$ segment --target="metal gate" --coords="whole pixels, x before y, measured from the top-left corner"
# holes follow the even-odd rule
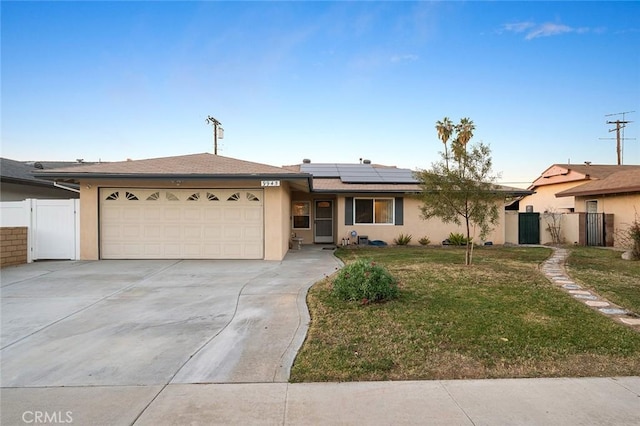
[[[588,246],[605,246],[605,217],[604,213],[586,213],[586,224],[585,228],[586,234],[586,242]]]
[[[518,226],[519,237],[518,244],[540,244],[540,220],[539,213],[519,213],[519,228]]]

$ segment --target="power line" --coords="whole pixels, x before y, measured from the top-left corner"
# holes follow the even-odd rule
[[[606,124],[614,124],[617,126],[613,129],[609,129],[609,132],[616,132],[616,141],[617,164],[622,166],[623,162],[624,142],[626,140],[635,140],[635,138],[625,138],[624,134],[624,130],[627,124],[632,123],[632,121],[627,121],[625,118],[626,114],[630,113],[634,113],[636,111],[627,111],[625,112],[609,114],[605,115],[605,117],[616,116],[622,115],[622,120],[619,119],[614,121],[606,121]],[[615,138],[599,138],[602,140],[612,140]]]
[[[217,155],[218,151],[218,139],[222,139],[223,137],[223,133],[224,129],[221,127],[221,123],[216,119],[210,115],[205,119],[205,123],[213,125],[214,152],[214,155]],[[218,137],[218,131],[220,131],[220,137]]]

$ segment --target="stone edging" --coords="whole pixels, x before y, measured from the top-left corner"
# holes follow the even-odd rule
[[[568,249],[552,247],[554,253],[542,263],[541,268],[544,275],[555,285],[559,287],[576,299],[586,304],[586,305],[611,318],[640,332],[640,316],[630,311],[618,306],[590,290],[585,289],[574,281],[568,274],[565,267],[565,263],[569,253]]]

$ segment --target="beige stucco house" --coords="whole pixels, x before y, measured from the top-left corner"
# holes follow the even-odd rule
[[[634,165],[554,164],[545,170],[528,188],[536,193],[523,197],[519,202],[519,217],[521,225],[525,215],[537,216],[539,221],[539,243],[545,244],[555,242],[549,228],[557,226],[560,231],[560,242],[569,244],[619,246],[620,242],[615,234],[632,221],[634,216],[634,210],[639,208],[640,165]]]
[[[542,213],[549,211],[554,211],[560,213],[565,213],[577,211],[574,196],[570,195],[559,197],[555,195],[559,193],[583,185],[594,180],[600,180],[620,171],[640,169],[639,165],[606,165],[584,164],[553,164],[542,173],[532,184],[528,189],[536,192],[525,197],[519,202],[519,212],[531,211]]]
[[[208,259],[252,259],[281,260],[292,245],[301,239],[302,244],[330,243],[339,245],[348,238],[351,244],[365,242],[364,237],[389,243],[400,234],[412,234],[415,243],[425,235],[437,244],[453,231],[462,231],[458,226],[444,224],[437,220],[425,221],[420,218],[419,203],[415,196],[420,190],[411,170],[376,165],[366,161],[360,164],[319,164],[306,161],[297,166],[278,167],[204,153],[183,156],[96,164],[41,172],[41,177],[80,185],[80,250],[82,259],[151,259],[155,258]],[[504,215],[488,239],[496,244],[505,243]]]
[[[536,192],[523,198],[520,202],[520,211],[524,212],[528,210],[541,213],[548,211],[554,211],[558,213],[569,213],[575,211],[575,200],[573,196],[556,197],[556,194],[595,180],[603,179],[614,173],[624,170],[640,169],[640,166],[628,165],[623,166],[594,164],[553,164],[540,175],[528,188]]]
[[[610,226],[609,239],[614,246],[619,246],[621,241],[616,234],[625,229],[635,220],[640,218],[640,166],[628,166],[622,170],[612,173],[601,179],[589,181],[580,185],[560,192],[555,195],[560,199],[570,198],[574,199],[575,212],[582,213],[596,213],[606,215],[614,220]]]

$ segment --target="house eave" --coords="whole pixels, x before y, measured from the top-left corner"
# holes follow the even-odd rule
[[[53,187],[53,182],[45,180],[35,180],[15,178],[5,177],[0,178],[0,182],[5,183],[25,185],[33,186],[38,187],[46,187],[48,188]]]
[[[52,180],[75,180],[77,181],[89,179],[107,179],[140,180],[144,179],[151,180],[181,179],[186,180],[287,180],[293,180],[308,179],[312,176],[308,174],[282,174],[276,173],[272,174],[268,173],[252,174],[190,174],[178,173],[174,174],[162,173],[137,173],[133,174],[125,173],[80,173],[76,174],[72,173],[38,173],[39,177]]]
[[[334,193],[347,194],[370,193],[383,193],[406,194],[417,194],[421,191],[405,190],[399,189],[395,190],[383,189],[361,189],[357,190],[351,189],[315,189],[311,192],[318,193]]]
[[[568,197],[572,196],[576,197],[585,196],[612,195],[618,195],[627,194],[640,193],[640,187],[635,186],[633,187],[620,188],[612,189],[590,190],[585,191],[581,191],[563,192],[555,194],[556,198]]]

